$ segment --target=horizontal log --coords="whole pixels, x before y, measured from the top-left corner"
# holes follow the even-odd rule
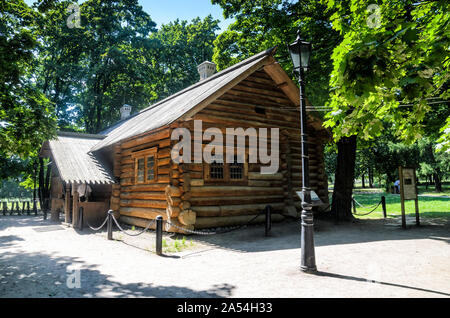
[[[256,215],[227,216],[217,217],[199,217],[197,216],[195,225],[195,229],[201,229],[215,227],[222,227],[240,225],[246,224],[256,216]],[[255,220],[250,223],[252,224],[256,224],[265,222],[265,215],[259,215]],[[279,214],[272,214],[272,222],[278,222],[283,220],[285,218]]]
[[[164,219],[167,219],[166,212],[165,214],[165,209],[143,208],[120,207],[121,221],[123,216],[128,216],[137,217],[145,219],[155,219],[159,215],[163,216]],[[147,221],[146,226],[148,223]]]
[[[235,186],[223,186],[213,186],[191,187],[191,197],[224,196],[238,196],[261,195],[272,195],[283,194],[283,188],[261,187]]]
[[[182,193],[181,189],[177,187],[168,185],[165,189],[165,195],[168,196],[176,197],[180,197]]]
[[[244,204],[242,205],[232,205],[210,206],[192,206],[191,209],[197,213],[197,216],[229,216],[251,214],[261,212],[268,204]],[[275,211],[281,211],[284,207],[284,202],[280,203],[272,203],[270,204]]]
[[[123,192],[119,195],[121,199],[134,199],[161,200],[165,200],[166,196],[164,192]]]
[[[121,192],[149,192],[164,192],[166,187],[170,184],[169,183],[165,184],[161,183],[156,183],[152,184],[136,184],[138,185],[133,184],[128,186],[122,187]]]
[[[283,202],[284,198],[284,195],[276,195],[278,196],[270,195],[265,196],[255,196],[243,197],[244,196],[237,197],[226,197],[222,196],[216,197],[202,197],[192,198],[190,202],[192,206],[212,206],[240,204],[246,204],[269,203],[274,203]]]
[[[127,200],[121,199],[120,204],[121,207],[133,207],[152,208],[156,208],[165,209],[167,206],[167,201],[159,200]]]
[[[138,146],[139,145],[151,142],[157,141],[163,139],[170,138],[170,131],[167,127],[165,129],[151,133],[148,134],[141,137],[135,138],[129,141],[125,142],[122,143],[122,150]]]
[[[248,175],[248,179],[253,180],[282,180],[283,177],[281,173],[269,174],[264,174],[252,172],[249,172]]]

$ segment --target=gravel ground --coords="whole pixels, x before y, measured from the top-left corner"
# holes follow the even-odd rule
[[[261,224],[233,232],[214,236],[188,236],[186,245],[180,252],[168,253],[163,258],[154,254],[154,233],[148,233],[134,238],[115,232],[113,241],[107,241],[106,232],[78,231],[38,217],[26,216],[0,216],[0,297],[256,297],[450,297],[450,224],[439,220],[422,220],[423,226],[419,228],[411,226],[406,230],[399,229],[398,220],[381,220],[359,221],[353,224],[337,225],[319,220],[315,233],[317,274],[307,274],[300,272],[300,241],[298,221],[286,221],[273,225],[270,237],[264,237],[264,228]],[[169,246],[183,237],[164,235]]]

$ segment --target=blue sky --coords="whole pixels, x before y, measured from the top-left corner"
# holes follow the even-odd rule
[[[224,19],[221,7],[217,5],[212,5],[210,0],[139,0],[140,4],[143,8],[151,17],[153,21],[157,23],[157,27],[177,19],[190,21],[197,16],[203,19],[205,17],[210,14],[216,19],[222,21],[219,25],[222,31],[226,29],[234,20],[232,19]],[[24,0],[29,5],[33,4],[34,0]],[[78,1],[79,4],[85,1]]]
[[[232,21],[234,20],[230,19],[225,20],[223,16],[221,7],[217,5],[212,5],[210,0],[139,0],[139,2],[145,11],[150,14],[151,18],[159,25],[164,24],[177,19],[189,21],[198,16],[203,18],[210,14],[216,19],[218,19],[222,22],[220,24],[221,30],[225,30]]]

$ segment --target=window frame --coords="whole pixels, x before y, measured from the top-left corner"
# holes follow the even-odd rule
[[[158,179],[158,168],[157,147],[141,150],[132,153],[131,155],[134,160],[134,184],[136,185],[156,183]],[[154,180],[147,180],[148,174],[148,157],[150,157],[153,156],[154,160],[154,164],[153,168],[154,172]],[[142,158],[144,161],[144,181],[139,183],[138,179],[138,163]]]
[[[223,161],[223,169],[224,169],[223,173],[224,179],[212,179],[210,175],[210,170],[211,164],[203,162],[204,182],[210,184],[216,184],[231,183],[234,185],[248,185],[248,156],[246,153],[244,157],[244,162],[242,168],[242,179],[232,179],[230,176],[230,172],[231,164]]]

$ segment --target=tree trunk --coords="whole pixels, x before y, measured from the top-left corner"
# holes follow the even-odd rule
[[[440,170],[441,169],[437,168],[435,173],[433,175],[435,187],[435,192],[442,192],[442,186],[441,179],[439,175],[440,174]]]
[[[363,173],[361,177],[362,179],[362,188],[365,188],[365,176]]]
[[[355,171],[356,147],[356,143],[357,139],[356,136],[342,138],[337,144],[338,149],[337,162],[335,176],[334,190],[333,191],[331,212],[336,218],[338,220],[350,221],[354,218],[352,214],[352,194]]]
[[[373,188],[374,187],[373,184],[373,172],[371,168],[369,166],[368,170],[368,174],[369,188]]]

